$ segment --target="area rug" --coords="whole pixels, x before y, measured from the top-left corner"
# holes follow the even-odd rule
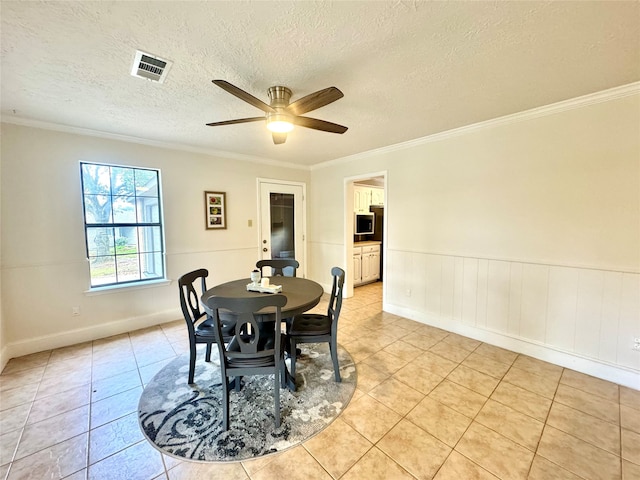
[[[294,446],[318,433],[330,424],[348,405],[356,386],[356,370],[352,358],[344,348],[338,347],[342,382],[335,382],[328,344],[301,344],[302,353],[296,360],[296,393],[281,388],[281,426],[276,429],[274,417],[273,376],[244,377],[240,392],[233,390],[230,395],[230,418],[228,431],[222,431],[222,388],[217,350],[212,351],[212,362],[204,362],[204,352],[198,352],[193,386],[187,384],[189,357],[187,352],[165,366],[146,386],[139,401],[139,422],[144,435],[161,452],[183,460],[208,461],[239,461],[282,451]]]

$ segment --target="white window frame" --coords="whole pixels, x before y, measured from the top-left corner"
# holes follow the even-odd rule
[[[166,282],[166,250],[164,229],[162,195],[160,170],[154,168],[81,161],[80,166],[80,173],[86,253],[89,264],[90,291],[110,290],[115,288],[152,286]],[[112,169],[132,169],[134,177],[133,197],[135,221],[114,221],[113,212],[113,202],[118,196],[111,186]],[[86,180],[84,173],[84,165],[109,169],[109,193],[96,191],[85,191]],[[91,261],[100,257],[113,257],[113,262],[115,281],[101,282],[95,281],[101,277],[93,277]],[[88,220],[87,197],[98,196],[107,197],[110,205],[108,218],[99,221],[94,218]],[[157,184],[157,195],[153,196],[143,195],[138,195],[138,190],[135,186],[135,174],[142,171],[155,173]],[[135,228],[136,253],[118,253],[116,234],[120,229],[129,229]],[[109,251],[99,254],[92,248],[90,240],[90,231],[97,229],[112,229],[112,234],[107,242]],[[131,258],[136,257],[138,270],[138,278],[119,278],[118,271],[118,256],[121,260],[124,254]],[[145,205],[144,200],[157,201],[157,217],[151,220],[138,218],[140,214],[138,209],[148,209],[149,205]],[[141,229],[158,228],[160,232],[156,235],[141,235]],[[145,271],[145,260],[149,257],[156,259],[148,264],[153,266],[151,271]],[[149,245],[155,243],[149,250],[140,251],[139,245],[141,241]]]

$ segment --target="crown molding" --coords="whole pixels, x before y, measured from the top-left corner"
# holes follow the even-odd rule
[[[194,147],[188,145],[159,141],[83,128],[23,118],[11,115],[2,115],[1,123],[6,123],[36,128],[80,135],[96,137],[100,138],[144,145],[165,149],[169,149],[207,155],[226,159],[258,163],[278,167],[298,169],[308,171],[309,167],[286,162],[279,161],[264,157],[254,156],[219,150]]]
[[[410,148],[467,134],[477,131],[507,124],[512,124],[545,116],[553,115],[567,111],[622,98],[640,93],[640,81],[629,84],[601,91],[543,106],[457,128],[412,140],[327,161],[311,166],[312,170],[334,166]]]

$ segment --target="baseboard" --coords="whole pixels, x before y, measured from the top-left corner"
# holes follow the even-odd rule
[[[9,359],[29,354],[72,345],[120,334],[169,322],[182,318],[182,313],[177,309],[173,309],[151,315],[129,318],[115,321],[57,333],[9,343],[1,350],[0,359],[3,369]]]
[[[385,303],[384,311],[452,332],[487,343],[564,367],[635,389],[640,391],[640,372],[620,366],[607,363],[560,350],[522,338],[508,335],[497,332],[474,327],[447,319],[447,320],[403,307]]]
[[[2,372],[11,357],[9,355],[9,349],[5,345],[0,351],[0,372]]]

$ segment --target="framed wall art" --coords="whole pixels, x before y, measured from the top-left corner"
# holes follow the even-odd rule
[[[205,207],[206,229],[227,229],[226,216],[226,209],[225,192],[211,192],[205,191]]]

